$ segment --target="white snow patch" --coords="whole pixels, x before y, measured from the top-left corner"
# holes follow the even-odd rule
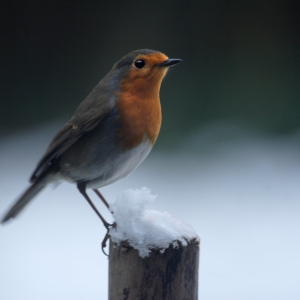
[[[167,212],[161,212],[156,210],[148,209],[149,204],[155,201],[156,196],[151,194],[150,190],[144,187],[141,189],[129,189],[125,190],[115,203],[110,205],[117,227],[110,230],[111,240],[119,245],[122,241],[126,241],[134,248],[138,250],[141,257],[147,257],[152,249],[160,249],[162,252],[172,244],[174,248],[180,245],[185,246],[191,241],[195,239],[199,242],[199,238],[193,228],[170,214]]]

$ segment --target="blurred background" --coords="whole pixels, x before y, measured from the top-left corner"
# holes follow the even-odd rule
[[[0,130],[1,134],[60,118],[67,118],[90,91],[110,69],[114,63],[130,51],[141,48],[160,50],[169,56],[182,58],[184,63],[167,77],[164,83],[161,96],[163,104],[164,122],[159,146],[163,147],[162,140],[171,136],[177,140],[184,134],[209,122],[222,119],[250,124],[259,129],[277,134],[291,132],[300,126],[300,84],[300,42],[299,1],[186,1],[158,1],[36,1],[2,2],[0,14],[1,26],[1,107]]]
[[[116,61],[132,50],[143,48],[159,50],[171,57],[183,59],[183,63],[170,71],[162,86],[161,95],[163,114],[162,130],[154,150],[144,164],[127,179],[104,189],[104,193],[112,202],[125,188],[148,187],[159,197],[155,208],[169,211],[195,227],[201,239],[200,286],[200,299],[299,299],[300,245],[299,237],[300,227],[299,181],[300,175],[300,21],[300,2],[279,0],[227,1],[2,1],[0,5],[0,94],[0,184],[1,190],[0,213],[4,211],[26,186],[26,181],[53,135],[71,116],[78,105],[108,71]],[[0,299],[106,299],[107,261],[101,253],[100,244],[104,232],[74,187],[64,183],[53,191],[48,188],[15,223],[0,228]]]

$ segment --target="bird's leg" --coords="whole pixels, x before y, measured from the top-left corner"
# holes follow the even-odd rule
[[[109,204],[108,203],[103,196],[97,189],[93,189],[93,190],[102,201],[107,208],[108,210],[109,208]]]
[[[107,230],[106,234],[101,244],[101,247],[104,254],[107,255],[104,249],[106,247],[106,243],[109,237],[109,232],[110,228],[115,228],[116,224],[111,224],[106,221],[99,212],[93,203],[90,199],[86,192],[86,184],[83,182],[78,182],[77,185],[77,187],[79,191],[85,198],[95,212],[101,220],[102,221],[104,226]],[[104,203],[109,209],[109,206],[100,192],[96,191],[99,192],[95,194],[99,195],[98,194],[98,193],[101,195],[100,199],[102,199],[103,197]]]
[[[111,213],[113,213],[110,209],[108,202],[107,202],[103,196],[97,189],[93,189],[94,191],[97,195],[102,201]],[[106,248],[106,243],[110,236],[109,234],[109,230],[108,230],[101,244],[102,246],[102,250],[105,255],[107,255],[107,254],[104,250],[105,246]],[[112,226],[112,228],[115,228],[116,227],[116,223],[113,223]]]
[[[101,220],[102,221],[105,228],[109,231],[109,230],[113,225],[108,223],[102,216],[97,209],[93,203],[90,199],[86,192],[86,184],[83,182],[78,182],[77,185],[77,187],[79,191],[85,198],[95,212]]]

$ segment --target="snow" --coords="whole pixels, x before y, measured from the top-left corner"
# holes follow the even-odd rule
[[[129,189],[125,190],[115,203],[111,204],[110,207],[113,212],[113,218],[117,225],[117,227],[110,230],[110,233],[112,241],[119,245],[123,241],[127,241],[134,249],[138,250],[140,257],[147,257],[152,249],[158,249],[162,252],[172,244],[175,248],[180,245],[187,246],[189,241],[190,242],[200,241],[196,233],[193,228],[170,214],[166,211],[162,212],[148,208],[151,203],[155,201],[156,196],[152,195],[149,189],[145,188],[139,189]]]

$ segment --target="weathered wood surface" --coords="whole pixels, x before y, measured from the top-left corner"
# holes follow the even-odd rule
[[[153,250],[146,259],[140,257],[137,250],[124,246],[117,246],[110,241],[109,266],[109,300],[194,300],[198,300],[198,279],[199,257],[199,245],[197,242],[175,248],[171,246],[162,253],[158,250]]]

